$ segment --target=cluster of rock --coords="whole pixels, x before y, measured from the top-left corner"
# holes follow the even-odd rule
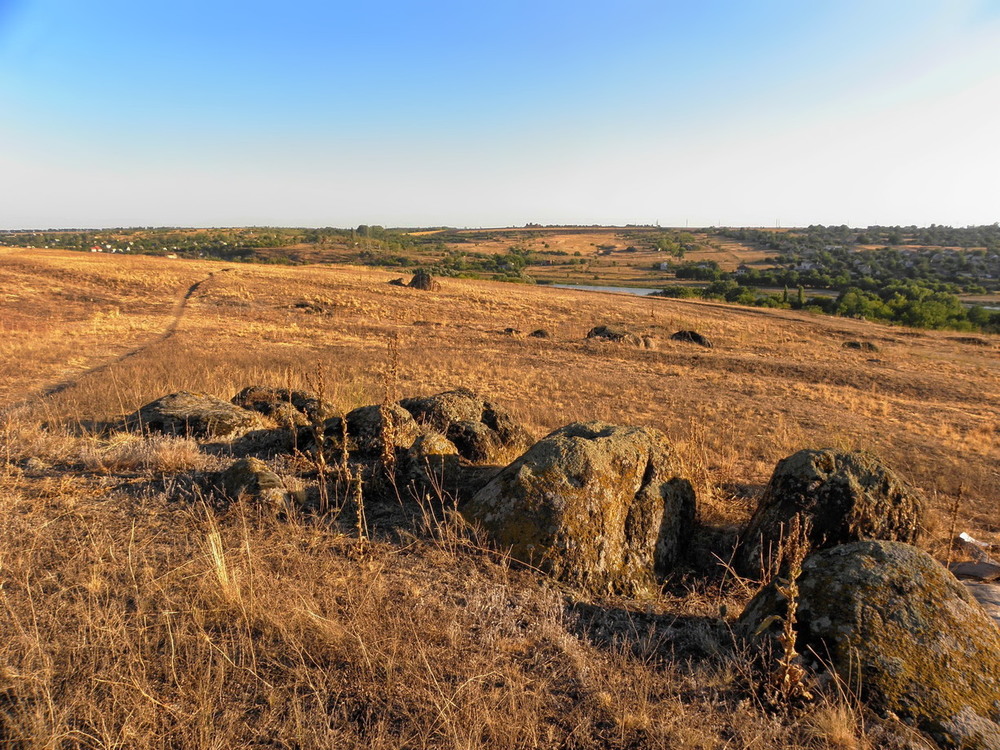
[[[619,325],[602,325],[594,327],[588,331],[586,338],[592,340],[620,343],[635,346],[639,348],[652,349],[656,348],[656,341],[652,336],[636,334]],[[693,330],[680,330],[670,336],[670,340],[695,344],[707,348],[712,348],[712,343],[707,337]]]
[[[498,405],[466,388],[358,409],[340,417],[318,396],[300,391],[252,387],[228,401],[181,391],[148,404],[125,419],[126,426],[211,440],[242,440],[261,432],[280,432],[315,450],[320,436],[370,467],[391,454],[396,480],[422,494],[472,475],[477,479],[457,494],[461,512],[493,544],[514,559],[594,594],[652,595],[681,562],[695,523],[696,499],[693,486],[665,435],[654,429],[593,422],[567,424],[536,443],[515,417]],[[733,563],[744,577],[773,579],[748,604],[737,625],[737,635],[762,655],[779,646],[777,634],[789,612],[786,599],[788,567],[782,565],[782,542],[793,523],[808,530],[794,613],[796,648],[810,670],[833,672],[880,713],[901,718],[947,747],[1000,748],[1000,629],[946,568],[915,547],[921,530],[924,499],[891,470],[872,455],[805,449],[779,462],[738,542]],[[251,455],[215,477],[215,485],[226,497],[255,496],[277,505],[302,502],[262,460]]]
[[[895,716],[922,731],[943,747],[985,750],[1000,747],[1000,631],[989,615],[950,571],[914,545],[920,533],[924,502],[920,495],[871,454],[802,450],[779,463],[741,539],[735,562],[745,575],[777,574],[749,603],[737,622],[737,635],[754,650],[770,656],[783,650],[779,637],[789,613],[787,569],[777,557],[782,535],[787,533],[795,516],[807,530],[809,553],[796,580],[795,648],[811,671],[834,673],[848,691],[858,690],[868,706],[884,716]]]

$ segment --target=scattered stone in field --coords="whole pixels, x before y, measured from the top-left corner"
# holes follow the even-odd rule
[[[200,439],[215,438],[235,438],[262,426],[258,414],[211,395],[182,391],[159,398],[124,418],[125,429],[148,431],[187,436]]]
[[[742,534],[736,561],[738,569],[746,576],[761,577],[771,568],[782,535],[795,515],[802,514],[810,523],[810,544],[814,550],[860,540],[878,539],[913,543],[918,539],[924,501],[918,493],[907,485],[875,456],[862,452],[838,453],[827,450],[802,450],[778,463],[753,515]]]
[[[877,352],[880,350],[877,344],[869,341],[845,341],[842,346],[847,349],[857,350],[869,352]]]
[[[391,280],[387,283],[390,285],[402,287],[408,286],[407,285],[403,278],[399,277]]]
[[[463,509],[464,516],[482,526],[497,546],[517,559],[593,591],[635,594],[656,590],[658,577],[670,571],[692,529],[696,501],[691,483],[680,475],[680,466],[664,435],[653,429],[592,422],[570,424],[550,434],[497,474]]]
[[[904,543],[885,541],[860,541],[823,550],[807,558],[798,581],[797,637],[796,650],[813,656],[834,670],[849,688],[860,687],[862,698],[880,715],[894,715],[932,737],[941,747],[995,750],[1000,746],[1000,631],[962,584],[925,552]],[[788,606],[772,582],[753,598],[741,616],[736,632],[745,639],[765,649],[775,642]]]
[[[249,386],[232,398],[232,403],[243,408],[260,413],[272,418],[282,426],[289,427],[300,427],[323,421],[335,412],[333,405],[321,399],[316,394],[306,391],[260,386]]]
[[[360,407],[346,414],[348,435],[350,439],[352,452],[357,452],[368,455],[378,455],[382,453],[384,443],[388,442],[393,449],[406,449],[413,445],[420,432],[419,427],[409,412],[400,406],[395,404],[387,406],[383,419],[383,407],[379,405]],[[335,437],[340,436],[340,420],[334,417],[334,423],[327,422]]]
[[[426,269],[419,269],[414,274],[408,285],[411,288],[429,291],[436,291],[440,289],[439,283],[433,279],[432,275]]]
[[[437,433],[430,432],[420,435],[406,453],[400,463],[400,468],[403,474],[403,485],[412,486],[421,497],[429,496],[433,499],[438,499],[439,494],[451,492],[459,471],[460,462],[458,449],[450,440]]]
[[[415,420],[444,435],[454,442],[463,458],[475,462],[487,461],[494,462],[509,455],[515,455],[527,449],[533,443],[530,434],[507,410],[467,389],[461,388],[428,397],[409,398],[400,401],[400,405],[410,413]],[[468,423],[478,424],[482,427],[470,427]]]
[[[588,331],[586,338],[601,341],[605,341],[628,344],[641,348],[651,348],[655,345],[651,336],[640,336],[620,326],[602,326],[595,327]]]
[[[964,344],[983,347],[990,347],[991,343],[987,340],[978,337],[966,336],[960,336],[956,337],[949,337],[948,340]]]
[[[222,494],[232,502],[244,498],[252,499],[268,505],[279,511],[286,510],[295,498],[285,487],[278,475],[273,472],[264,461],[251,457],[240,459],[219,474],[217,485]]]
[[[708,348],[713,348],[711,341],[701,334],[692,330],[680,330],[671,335],[670,339],[695,344]]]
[[[547,339],[552,337],[550,333],[547,329],[541,328],[533,331],[529,334],[529,337]]]
[[[508,327],[504,329],[503,334],[507,336],[516,337],[521,336],[521,331],[518,329],[512,327]]]
[[[308,300],[303,300],[292,305],[293,309],[308,313],[317,314],[325,314],[328,312],[326,307],[319,303]]]

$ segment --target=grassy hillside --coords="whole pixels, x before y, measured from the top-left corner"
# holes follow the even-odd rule
[[[227,464],[225,447],[208,452],[186,439],[146,439],[95,428],[164,394],[187,388],[229,398],[247,384],[319,388],[343,411],[382,401],[387,387],[401,397],[470,386],[510,408],[537,438],[570,421],[595,419],[655,426],[670,436],[696,486],[703,529],[694,545],[702,563],[725,550],[778,460],[801,448],[866,449],[880,455],[932,500],[922,546],[944,560],[952,524],[990,542],[1000,539],[994,501],[1000,494],[1000,336],[910,331],[861,321],[685,300],[649,299],[447,278],[434,293],[390,286],[393,271],[349,266],[271,266],[0,247],[0,499],[7,517],[0,533],[4,640],[0,647],[9,721],[37,747],[836,747],[892,747],[894,727],[865,714],[854,701],[831,694],[803,713],[774,718],[747,685],[746,660],[727,649],[729,626],[753,591],[748,584],[692,562],[653,600],[597,599],[540,578],[485,548],[449,517],[410,507],[372,517],[371,541],[360,544],[349,519],[274,518],[247,504],[216,510],[189,477]],[[584,339],[591,326],[615,323],[657,338],[656,350],[599,345]],[[678,329],[695,329],[713,341],[711,351],[668,339]],[[288,459],[283,472],[304,486],[313,480],[307,467]],[[542,327],[554,334],[547,340],[503,333]],[[845,341],[872,341],[878,352],[845,349]]]

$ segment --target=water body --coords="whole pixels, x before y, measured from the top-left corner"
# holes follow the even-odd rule
[[[655,289],[628,287],[606,286],[574,285],[564,284],[547,284],[546,286],[565,289],[604,292],[608,293],[627,294],[642,296],[647,296],[659,290]]]
[[[538,286],[545,286],[558,288],[642,296],[648,296],[660,290],[658,289],[627,287],[566,284],[546,284]],[[813,289],[805,288],[804,293],[810,297],[837,297],[840,293],[836,290],[822,289]],[[1000,311],[1000,307],[986,304],[967,301],[963,301],[963,306],[970,307],[977,304],[990,311]],[[760,288],[755,291],[766,294],[779,294],[784,290],[776,288]],[[794,290],[789,290],[790,297],[798,292]]]

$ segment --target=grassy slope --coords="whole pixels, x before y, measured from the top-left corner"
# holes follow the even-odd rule
[[[319,381],[342,410],[381,400],[388,336],[398,337],[400,396],[470,385],[512,408],[537,436],[573,420],[592,419],[653,425],[671,436],[697,486],[703,520],[724,530],[744,521],[777,459],[806,446],[877,451],[933,500],[924,546],[943,556],[951,506],[959,499],[959,528],[996,540],[1000,350],[961,343],[952,333],[916,332],[862,322],[685,301],[654,300],[449,279],[433,294],[389,286],[393,273],[347,267],[291,268],[15,250],[0,253],[0,407],[23,404],[5,416],[0,449],[0,498],[9,516],[0,536],[4,583],[2,666],[21,700],[12,713],[37,746],[128,747],[257,747],[264,736],[276,747],[557,747],[856,746],[862,733],[849,704],[835,703],[777,724],[744,700],[739,660],[725,655],[725,622],[717,619],[720,604],[733,615],[750,592],[738,585],[686,574],[655,602],[595,601],[509,568],[450,527],[418,522],[409,544],[383,540],[362,550],[335,527],[277,522],[243,508],[217,517],[193,502],[173,502],[185,491],[166,472],[219,465],[186,440],[141,444],[124,436],[81,436],[57,425],[111,418],[182,387],[228,397],[248,384],[305,385]],[[617,322],[660,339],[655,352],[594,345],[582,339],[592,325]],[[696,328],[716,343],[711,351],[667,340],[671,331]],[[555,335],[550,341],[504,336],[507,326],[527,331],[544,326]],[[877,355],[844,350],[841,343],[861,338],[879,344]]]

